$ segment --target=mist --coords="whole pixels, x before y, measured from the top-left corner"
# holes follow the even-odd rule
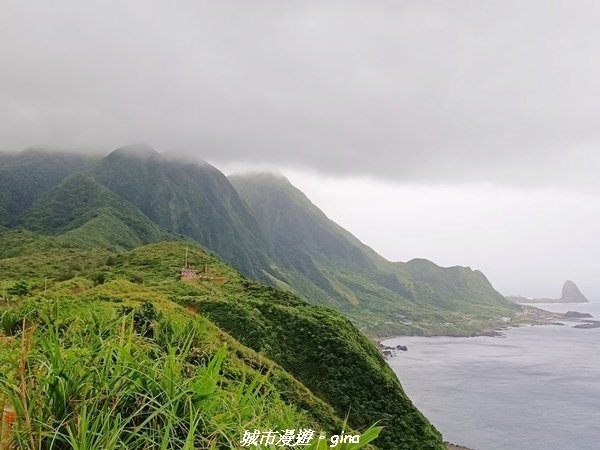
[[[102,153],[132,142],[145,142],[160,151],[204,159],[225,170],[267,168],[283,172],[326,213],[389,259],[400,261],[423,256],[443,265],[465,265],[483,270],[501,292],[537,296],[558,296],[563,279],[572,278],[589,298],[600,298],[596,272],[599,243],[595,227],[599,220],[600,117],[599,80],[600,5],[591,1],[560,2],[374,1],[293,2],[115,1],[69,2],[4,1],[0,21],[0,150],[14,151],[33,146]]]

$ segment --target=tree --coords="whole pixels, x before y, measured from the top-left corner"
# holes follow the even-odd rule
[[[25,296],[26,295],[30,292],[30,288],[28,284],[24,281],[18,281],[11,287],[7,290],[7,293],[12,296],[21,297]]]

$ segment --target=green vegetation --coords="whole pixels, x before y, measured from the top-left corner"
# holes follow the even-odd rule
[[[243,429],[311,428],[329,435],[345,430],[365,430],[376,422],[384,428],[372,444],[381,449],[443,449],[440,436],[405,396],[399,383],[370,340],[357,331],[348,320],[328,308],[308,304],[296,296],[253,282],[210,254],[190,245],[189,258],[193,267],[208,268],[209,276],[223,277],[224,283],[200,279],[180,280],[178,274],[186,249],[186,243],[155,243],[124,252],[59,248],[37,253],[32,232],[0,232],[5,254],[20,255],[0,260],[0,276],[10,286],[25,280],[31,288],[23,299],[6,305],[0,319],[0,340],[9,343],[0,350],[1,396],[15,407],[19,419],[14,435],[20,448],[31,448],[31,440],[39,448],[238,448]],[[64,279],[64,267],[73,267],[72,278]],[[37,257],[42,259],[38,274],[31,266]],[[26,384],[27,398],[22,399],[22,378]],[[311,448],[323,447],[323,441],[315,440]],[[48,245],[47,237],[40,237],[40,246]]]
[[[168,319],[152,320],[153,330],[151,338],[140,330],[131,315],[120,317],[96,304],[93,313],[85,312],[81,304],[64,300],[32,302],[4,313],[1,323],[14,322],[14,316],[23,317],[24,330],[17,328],[21,338],[20,347],[13,348],[13,359],[19,358],[19,363],[6,364],[0,378],[0,394],[14,409],[19,420],[13,431],[14,448],[71,449],[151,449],[238,448],[242,429],[287,429],[302,424],[318,425],[313,419],[283,401],[270,381],[271,375],[267,367],[264,374],[241,364],[225,346],[217,350],[206,346],[207,330],[191,321],[184,325]],[[2,327],[14,332],[15,328]]]
[[[386,260],[331,220],[283,177],[269,174],[255,174],[244,176],[230,176],[231,181],[252,210],[274,246],[279,264],[277,278],[297,293],[313,302],[325,304],[341,311],[364,331],[372,335],[409,334],[436,334],[463,335],[495,326],[499,317],[514,315],[518,308],[496,291],[482,273],[463,267],[442,268],[427,260],[413,260],[406,263],[393,263]]]
[[[77,248],[125,250],[167,238],[187,240],[214,252],[248,277],[297,294],[311,302],[335,308],[349,318],[364,332],[373,336],[397,334],[435,334],[464,335],[498,326],[498,318],[515,316],[519,308],[502,297],[481,273],[464,267],[441,268],[426,260],[414,260],[407,263],[390,263],[328,218],[284,178],[266,175],[227,178],[211,165],[168,158],[143,145],[119,148],[98,162],[40,151],[28,151],[3,158],[0,173],[0,227],[23,228],[51,236],[37,244],[45,255],[53,249]],[[62,269],[65,280],[79,272],[77,264],[70,264]]]
[[[143,244],[160,240],[166,235],[156,225],[135,207],[95,181],[92,175],[78,173],[70,176],[59,185],[51,190],[35,203],[22,218],[23,225],[28,229],[45,234],[61,235],[60,241],[79,247],[115,247],[119,249],[130,249]]]
[[[76,154],[60,152],[54,152],[35,149],[31,149],[15,154],[3,154],[0,163],[0,226],[10,227],[15,225],[19,219],[33,203],[53,187],[57,185],[69,174],[84,170],[91,162],[91,158]]]
[[[237,269],[255,279],[266,279],[262,271],[267,269],[272,255],[272,248],[259,227],[253,215],[223,174],[209,164],[167,159],[149,147],[134,146],[118,149],[99,162],[93,169],[93,173],[99,182],[140,209],[143,213],[164,230],[193,239],[214,252]]]
[[[29,285],[24,281],[17,281],[17,282],[7,290],[7,294],[11,296],[22,297],[28,294],[30,290]]]
[[[519,307],[506,301],[480,272],[462,267],[442,268],[425,259],[392,264],[329,219],[285,179],[271,176],[231,177],[232,182],[210,165],[168,159],[146,146],[120,148],[99,161],[57,153],[30,151],[0,157],[0,401],[15,408],[18,421],[11,432],[15,448],[57,449],[138,448],[142,449],[238,448],[243,429],[311,428],[332,435],[341,431],[366,430],[361,443],[335,447],[350,450],[370,444],[379,449],[444,449],[440,435],[413,405],[372,341],[363,334],[467,334],[496,326],[499,316],[513,316]],[[179,274],[186,252],[200,276],[181,280]],[[326,449],[328,442],[317,439],[307,449]]]
[[[439,448],[440,435],[428,423],[407,398],[395,375],[384,361],[379,352],[348,320],[324,307],[308,305],[300,302],[292,295],[252,283],[247,283],[246,288],[246,301],[208,298],[191,302],[200,312],[246,345],[268,356],[301,381],[314,393],[331,404],[339,415],[348,414],[348,424],[357,428],[368,426],[376,416],[385,427],[377,443],[383,448]]]

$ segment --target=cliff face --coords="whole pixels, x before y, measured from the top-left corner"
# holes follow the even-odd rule
[[[576,285],[573,281],[567,280],[564,284],[562,290],[562,295],[559,301],[566,303],[585,303],[589,301],[583,294]]]
[[[426,259],[414,259],[406,263],[388,261],[329,218],[303,193],[282,176],[266,173],[229,176],[230,181],[250,208],[273,247],[279,271],[278,278],[297,293],[313,302],[332,306],[345,314],[363,330],[372,335],[446,333],[471,334],[470,327],[482,317],[495,317],[512,316],[517,308],[497,292],[482,273],[466,267],[441,267]],[[440,313],[448,318],[440,321]],[[444,323],[451,323],[446,330]]]

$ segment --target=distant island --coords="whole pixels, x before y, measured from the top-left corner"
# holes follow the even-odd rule
[[[579,289],[573,281],[567,280],[563,285],[561,297],[559,299],[541,298],[531,298],[520,296],[506,296],[506,299],[516,303],[588,303],[589,301]]]

